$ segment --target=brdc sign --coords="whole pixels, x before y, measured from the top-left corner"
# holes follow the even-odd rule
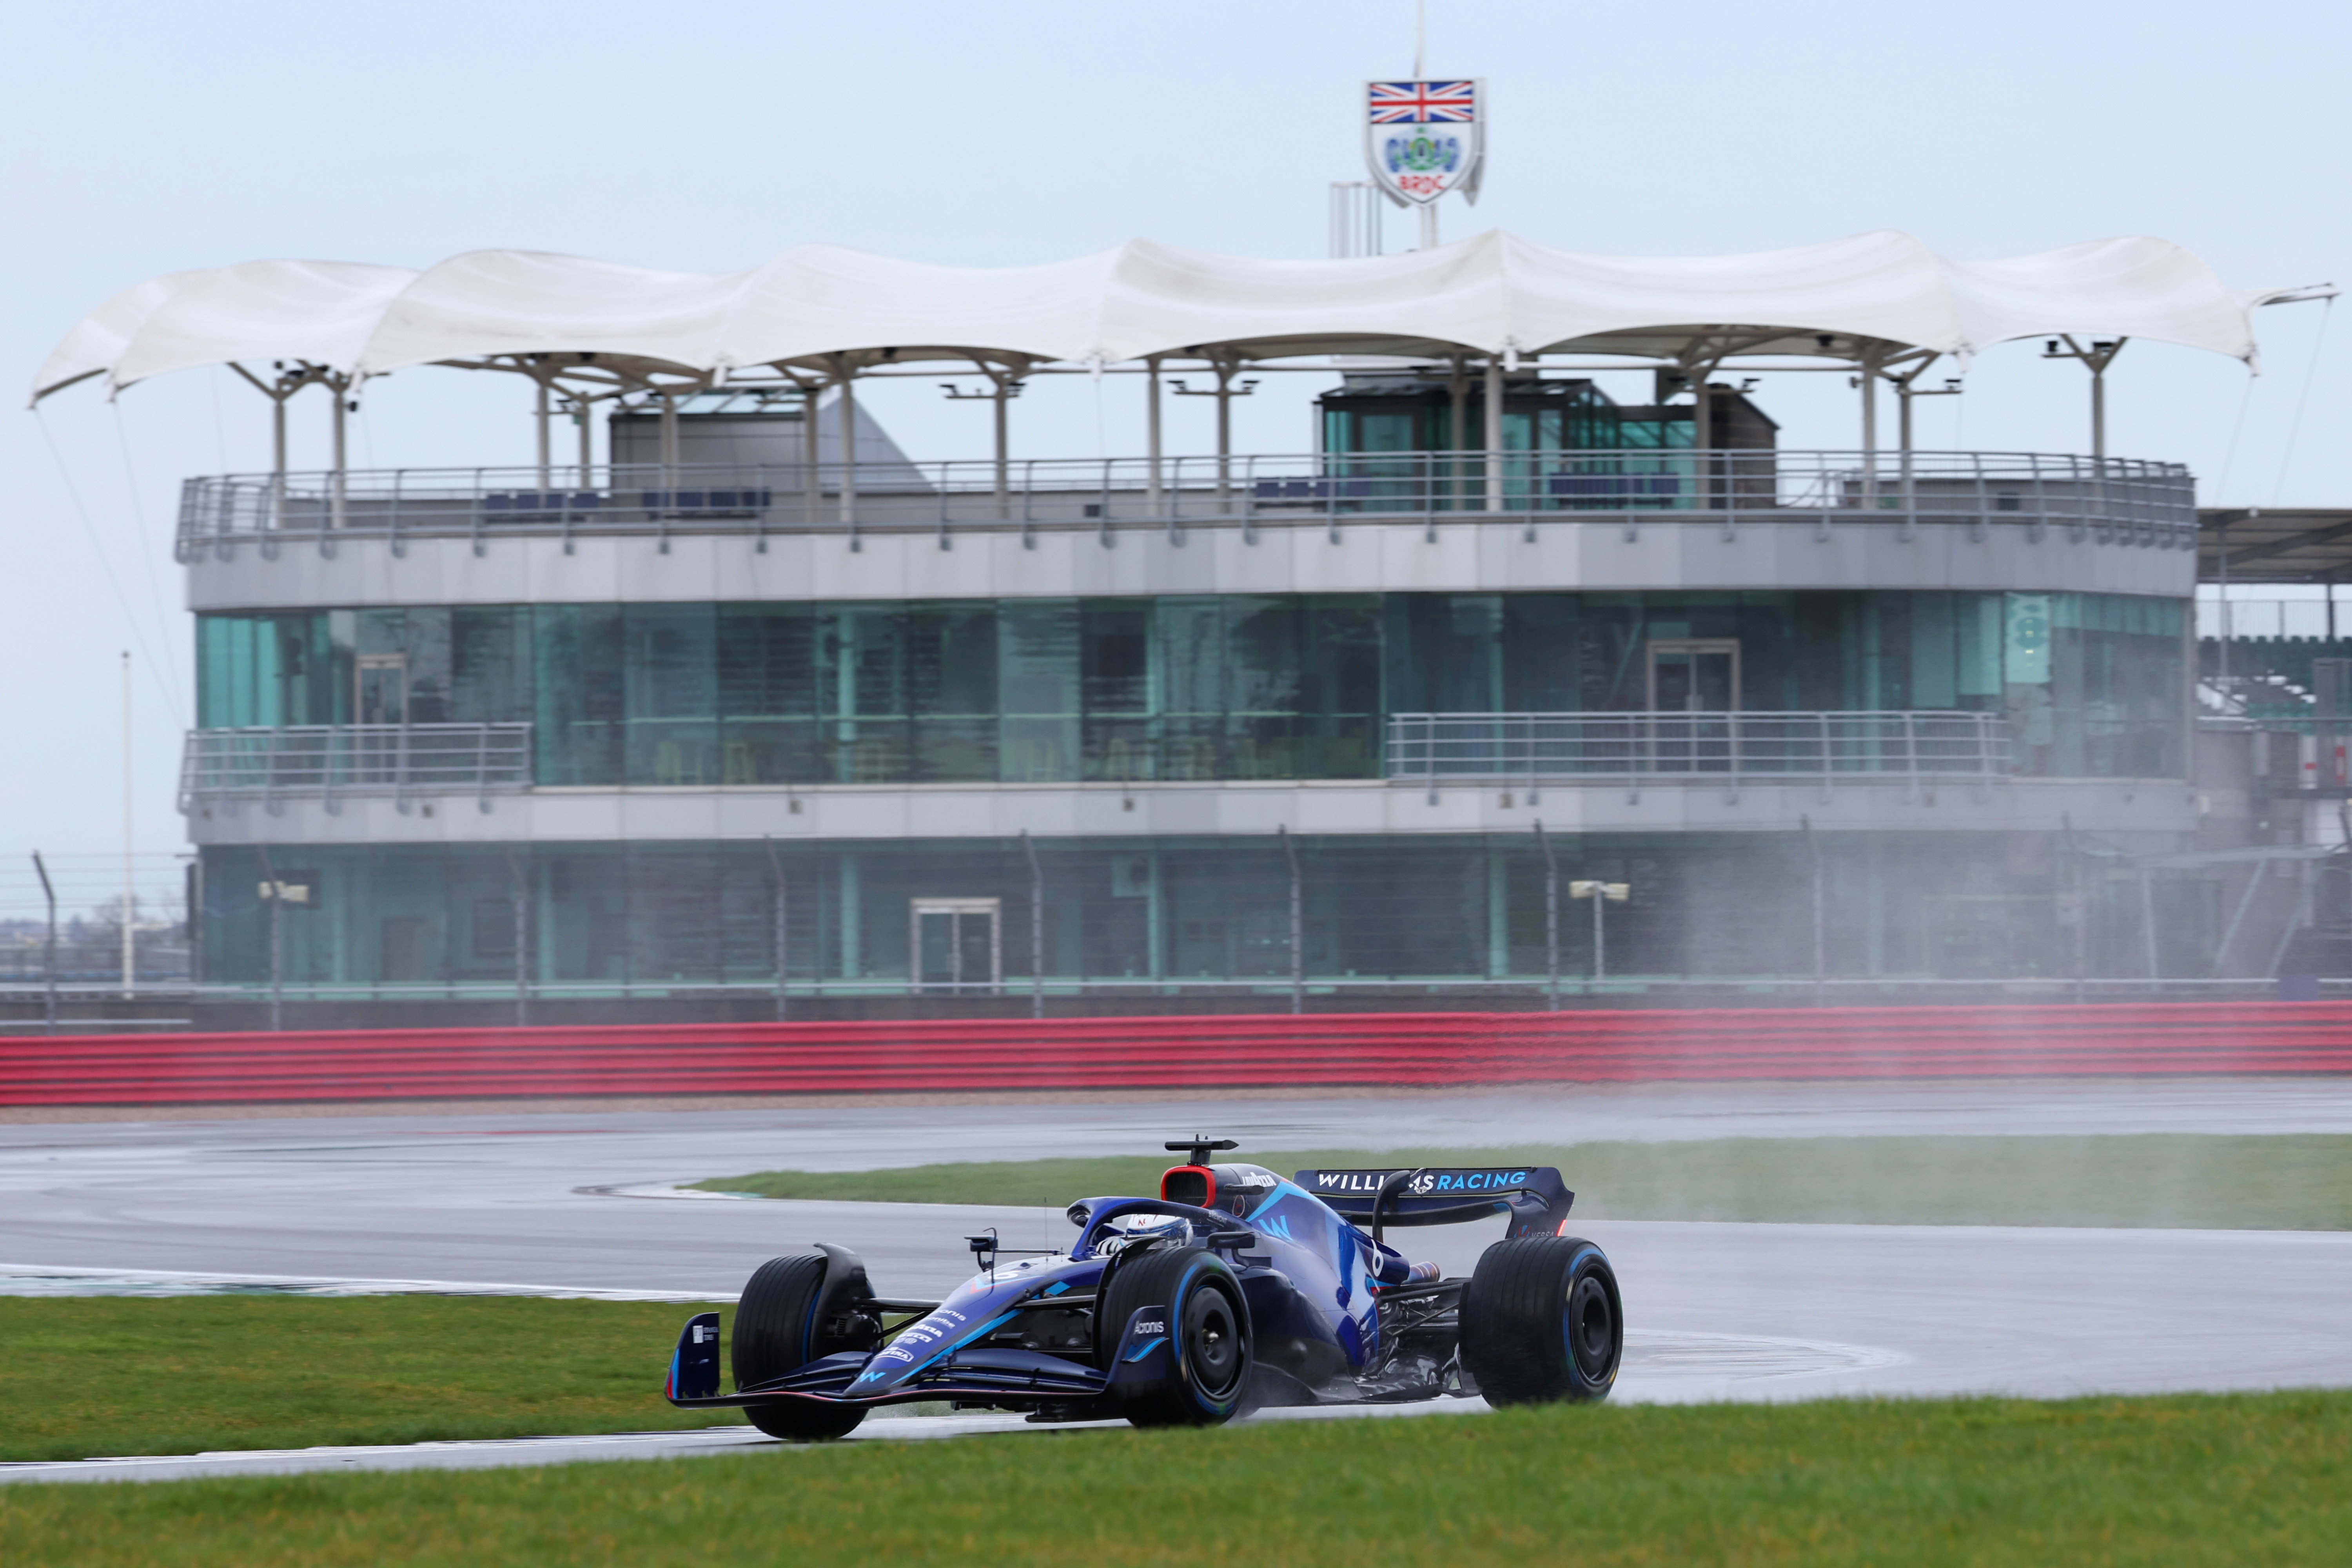
[[[1399,205],[1428,205],[1452,191],[1475,201],[1483,156],[1483,79],[1459,79],[1421,81],[1371,81],[1367,84],[1367,158],[1375,182]]]

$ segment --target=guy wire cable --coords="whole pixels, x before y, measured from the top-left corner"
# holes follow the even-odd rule
[[[175,642],[153,564],[153,553],[141,533],[147,514],[128,437],[127,427],[119,399],[107,400],[110,411],[131,508],[133,542],[145,575],[160,637],[167,658],[165,674],[176,690],[180,688],[180,673],[177,667]]]
[[[2224,459],[2211,499],[2216,506],[2227,504],[2229,477],[2231,471],[2258,373],[2249,369],[2245,380],[2240,405],[2231,431]]]
[[[162,694],[167,710],[184,731],[187,727],[174,693],[147,644],[145,631],[139,617],[133,613],[102,542],[89,518],[68,467],[42,411],[37,405],[33,412],[82,527],[100,562],[101,566],[134,640],[140,645],[143,662]]]
[[[2321,325],[2315,334],[2304,381],[2284,454],[2272,503],[2273,507],[2279,505],[2289,473],[2297,438],[2332,313],[2334,296],[2329,296],[2325,304]]]

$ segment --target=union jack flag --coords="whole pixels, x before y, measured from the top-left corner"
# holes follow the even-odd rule
[[[1469,122],[1476,120],[1475,83],[1469,80],[1418,82],[1373,82],[1369,85],[1370,121],[1374,124],[1402,122]]]

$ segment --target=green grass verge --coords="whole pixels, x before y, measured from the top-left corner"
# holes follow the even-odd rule
[[[518,1298],[226,1296],[168,1298],[0,1298],[0,1461],[709,1426],[734,1419],[730,1413],[675,1411],[659,1395],[669,1351],[690,1306]]]
[[[1531,1163],[1559,1165],[1577,1196],[1577,1215],[1594,1218],[2310,1229],[2352,1229],[2352,1135],[2133,1135],[2127,1136],[1750,1139],[1381,1152],[1238,1152],[1284,1173],[1314,1166]],[[1085,1195],[1155,1192],[1165,1155],[935,1165],[849,1173],[770,1172],[702,1181],[699,1187],[780,1198],[1060,1205]]]
[[[768,1450],[734,1458],[503,1470],[0,1489],[0,1544],[13,1568],[51,1563],[275,1564],[707,1564],[716,1563],[1082,1565],[1277,1563],[1292,1568],[1555,1563],[1603,1564],[2301,1564],[2352,1561],[2352,1394],[2332,1393],[2126,1400],[1824,1403],[1776,1406],[1548,1408],[1492,1415],[1288,1423],[1223,1432],[1022,1434],[1000,1438]]]

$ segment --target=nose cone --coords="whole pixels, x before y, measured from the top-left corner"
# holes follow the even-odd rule
[[[873,1357],[845,1392],[849,1398],[866,1399],[885,1396],[949,1363],[956,1352],[982,1341],[1017,1317],[1016,1305],[1043,1293],[1062,1294],[1073,1285],[1064,1276],[1099,1266],[1055,1258],[998,1267],[992,1274],[976,1275],[926,1318],[906,1329]]]

